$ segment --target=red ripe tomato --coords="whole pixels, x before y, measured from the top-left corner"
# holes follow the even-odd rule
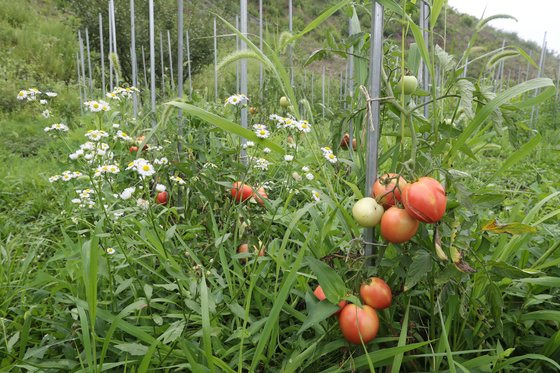
[[[366,344],[373,340],[376,336],[379,328],[379,320],[375,309],[367,305],[360,308],[354,304],[350,304],[345,306],[339,315],[339,325],[343,335],[346,340],[354,344],[361,344],[361,339]]]
[[[129,149],[129,151],[132,155],[132,153],[136,153],[138,151],[138,147],[136,146],[131,146]]]
[[[326,298],[325,294],[320,285],[318,285],[314,291],[313,293],[318,300],[321,301],[325,300]],[[346,300],[342,300],[338,303],[339,309],[336,313],[337,314],[339,314],[345,306],[346,306],[347,302]]]
[[[393,206],[384,213],[381,219],[381,236],[386,240],[392,243],[402,243],[408,241],[415,235],[419,225],[419,222],[408,214],[406,210]]]
[[[401,193],[404,189],[407,184],[406,180],[402,177],[397,174],[393,173],[388,173],[378,178],[375,182],[372,189],[372,197],[375,197],[379,203],[381,203],[386,210],[390,207],[395,205],[395,198],[401,202]],[[396,188],[397,182],[398,178],[398,188]]]
[[[385,309],[391,305],[392,299],[391,289],[383,279],[375,277],[371,277],[368,282],[362,284],[360,288],[360,295],[364,303],[376,309]]]
[[[249,247],[247,243],[243,243],[238,246],[237,251],[239,253],[248,253],[249,249]]]
[[[166,204],[168,201],[168,192],[164,191],[163,192],[159,192],[156,197],[156,202],[159,204]]]
[[[429,177],[422,177],[416,182],[408,185],[403,192],[403,204],[409,215],[420,221],[427,223],[434,223],[440,221],[445,213],[447,200],[444,187],[436,180]]]
[[[264,199],[268,199],[268,196],[264,188],[265,187],[260,187],[256,193],[255,192],[254,197],[258,204],[262,205],[260,206],[264,205]]]
[[[231,194],[234,199],[235,200],[239,202],[243,201],[243,202],[251,198],[253,194],[253,190],[250,186],[246,184],[242,184],[240,181],[233,183],[233,186],[231,190]]]

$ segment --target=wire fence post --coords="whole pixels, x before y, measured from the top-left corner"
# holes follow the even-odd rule
[[[262,52],[263,44],[263,15],[262,0],[259,0],[259,48]],[[263,95],[263,66],[261,61],[259,64],[259,92],[260,98],[262,101]]]
[[[172,91],[175,91],[174,76],[173,66],[172,61],[171,39],[169,30],[167,30],[168,49],[169,61],[170,71],[170,75],[171,85]]]
[[[103,28],[102,15],[103,14],[99,13],[99,27],[100,49],[101,67],[102,87],[103,97],[105,97],[106,93],[105,70],[104,53],[103,32]]]
[[[79,89],[80,97],[80,109],[82,116],[84,111],[83,105],[84,101],[83,94],[80,81],[81,81],[80,67],[79,54],[80,53],[76,53],[76,62],[77,80],[77,84]]]
[[[113,66],[113,62],[110,56],[112,51],[112,27],[111,14],[110,5],[109,3],[108,14],[108,18],[109,42],[108,49],[109,47],[107,58],[108,56],[109,63],[110,77],[109,87],[112,92],[114,88],[113,83],[113,72],[114,68]]]
[[[143,44],[141,48],[142,53],[143,69],[144,80],[146,89],[149,90],[150,90],[150,86],[148,84],[147,74],[146,61],[144,48]]]
[[[247,96],[248,92],[247,71],[247,59],[243,58],[240,62],[240,94]],[[240,30],[243,36],[247,37],[247,0],[240,0]],[[240,157],[243,164],[247,166],[247,156],[245,146],[247,141],[243,136],[241,139],[241,144],[242,144]],[[247,112],[247,105],[244,105],[241,109],[241,124],[243,128],[247,128],[248,123]],[[240,50],[244,52],[247,48],[245,40],[240,38]]]
[[[293,87],[294,78],[292,77],[294,76],[293,71],[293,49],[291,43],[289,46],[289,59],[290,79],[290,83]],[[292,0],[289,0],[289,29],[290,35],[293,31],[293,7]]]
[[[112,42],[113,52],[115,55],[115,57],[118,57],[117,50],[116,27],[115,17],[114,0],[111,0],[110,3],[111,25],[112,23]],[[115,75],[114,73],[115,81],[115,86],[118,86],[119,82],[119,75],[120,71],[118,71],[114,66],[115,70]]]
[[[379,124],[380,120],[380,104],[379,100],[381,89],[381,73],[383,53],[383,6],[375,0],[372,3],[371,41],[370,54],[370,93],[371,101],[367,103],[369,118],[367,126],[367,144],[366,167],[366,176],[365,195],[369,197],[372,193],[372,187],[377,177],[378,157]],[[374,233],[374,228],[368,228],[364,230],[365,252],[366,257],[370,257],[373,253]]]
[[[236,63],[236,93],[240,93],[240,63],[238,60]],[[235,38],[236,42],[236,51],[240,51],[240,40],[237,34]],[[236,29],[239,30],[239,15],[236,15],[235,18]]]
[[[88,100],[87,90],[87,86],[85,72],[84,52],[84,48],[83,41],[80,30],[78,30],[79,48],[80,59],[81,71],[81,85],[83,89],[84,95],[84,101]]]
[[[154,15],[153,0],[149,0],[149,27],[150,49],[150,87],[151,103],[152,123],[152,127],[156,127],[156,103],[155,80],[155,46],[154,23]]]
[[[130,9],[131,31],[131,53],[132,75],[132,83],[134,87],[138,88],[137,69],[136,47],[135,32],[135,19],[134,0],[130,0]],[[138,117],[138,98],[137,93],[133,90],[133,106],[134,118],[137,119]]]
[[[346,108],[346,97],[349,96],[350,98],[350,102],[353,102],[354,84],[354,49],[351,45],[349,49],[346,74],[347,72],[346,85],[346,93],[344,99],[344,104]],[[349,35],[351,36],[357,33],[357,31],[354,25],[356,24],[359,25],[359,20],[355,11],[355,9],[352,17],[349,21]],[[353,148],[354,134],[353,121],[352,117],[349,121],[349,147],[351,158],[353,158]]]
[[[165,93],[165,68],[164,61],[163,42],[163,38],[161,30],[160,32],[160,39],[159,37],[160,43],[160,52],[161,72],[161,85],[162,93],[161,91],[162,97]]]

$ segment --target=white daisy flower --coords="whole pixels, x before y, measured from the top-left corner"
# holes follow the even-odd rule
[[[320,193],[318,191],[314,190],[312,190],[312,196],[316,202],[320,201]]]
[[[254,124],[253,127],[256,130],[267,129],[266,125],[260,124]]]
[[[294,158],[294,156],[292,155],[288,155],[288,154],[284,156],[284,160],[288,162],[292,161]]]
[[[51,112],[47,109],[48,110],[44,110],[42,113],[42,116],[45,118],[49,118],[51,114]]]
[[[106,251],[108,255],[112,255],[115,254],[116,251],[111,247],[110,247],[106,249]]]
[[[120,198],[124,200],[126,200],[130,199],[132,195],[135,191],[136,190],[135,187],[128,187],[130,188],[125,188],[121,194],[120,193]]]
[[[56,182],[57,181],[61,179],[61,176],[59,175],[55,175],[48,178],[48,179],[50,183]]]
[[[331,153],[332,153],[332,149],[329,147],[321,147],[321,149],[323,153],[323,155],[325,155]]]
[[[155,174],[155,170],[153,166],[149,163],[146,161],[141,164],[139,164],[136,170],[142,177],[146,177]]]
[[[260,169],[263,170],[267,170],[269,165],[270,165],[270,161],[269,163],[266,159],[261,158],[257,158],[255,162],[255,167]]]
[[[310,181],[314,179],[314,175],[312,173],[308,173],[304,176],[309,180],[310,180]]]
[[[325,153],[324,156],[329,162],[333,164],[337,162],[338,160],[336,156],[332,153]]]
[[[134,140],[129,136],[129,135],[124,132],[120,130],[118,130],[116,136],[118,138],[122,140],[130,142]]]
[[[161,157],[163,158],[157,159],[154,160],[154,164],[161,165],[167,165],[169,162],[167,158],[165,157]]]
[[[302,169],[302,171],[306,172],[310,172],[308,171],[310,170],[308,166],[303,166]]]
[[[64,124],[60,123],[56,123],[51,126],[51,130],[57,130],[59,131],[66,132],[70,129]]]
[[[19,100],[23,100],[27,98],[28,96],[28,92],[25,90],[21,90],[18,92],[17,99]]]
[[[253,141],[247,141],[246,144],[247,147],[253,147],[255,145]]]
[[[170,179],[171,180],[179,184],[180,185],[185,185],[186,183],[181,177],[175,176],[171,176]]]
[[[261,129],[256,131],[255,132],[257,136],[257,137],[265,139],[269,137],[269,131],[265,129]]]
[[[81,203],[82,202],[81,199],[77,198],[75,198],[71,200],[72,203],[77,204]]]
[[[149,207],[149,201],[140,198],[138,199],[137,200],[137,206],[143,209],[148,209]]]
[[[303,121],[299,121],[295,124],[299,131],[300,131],[304,133],[309,133],[311,130],[311,125],[305,120],[301,120]]]
[[[56,97],[58,94],[54,92],[46,92],[45,94],[49,97]]]
[[[161,184],[156,184],[155,189],[158,192],[164,192],[166,190],[166,186]]]
[[[44,105],[48,103],[49,102],[45,99],[42,99],[39,101],[41,105]]]

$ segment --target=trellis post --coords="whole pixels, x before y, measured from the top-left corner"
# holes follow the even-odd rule
[[[322,116],[324,120],[325,114],[325,67],[323,64],[322,71]]]
[[[189,32],[187,29],[186,34],[186,45],[187,59],[187,63],[189,82],[189,96],[192,96],[193,90],[192,82],[191,69],[191,64],[190,43],[190,39]]]
[[[218,101],[218,71],[217,66],[218,60],[217,39],[217,33],[216,18],[215,16],[213,21],[214,41],[214,86],[215,100]]]
[[[370,54],[370,95],[371,101],[367,103],[369,118],[367,126],[367,144],[366,167],[366,176],[365,195],[370,196],[372,192],[372,187],[377,177],[378,157],[379,124],[380,120],[380,104],[379,100],[381,89],[381,75],[383,52],[383,6],[375,0],[372,3],[371,41]],[[364,230],[365,252],[366,258],[373,254],[374,228],[368,228]]]
[[[118,57],[117,50],[116,28],[115,16],[114,1],[115,0],[111,0],[110,3],[110,13],[111,19],[110,19],[112,26],[112,41],[113,53],[114,53],[116,57]],[[115,85],[118,85],[119,78],[118,73],[119,73],[115,68]]]
[[[109,83],[110,91],[113,91],[114,88],[113,83],[113,69],[114,71],[113,63],[112,59],[110,57],[112,50],[112,28],[111,13],[111,9],[110,4],[109,2],[108,15],[108,27],[109,35],[108,39],[109,41],[108,50],[108,54],[107,56],[109,60],[110,80],[110,85]]]
[[[236,63],[236,93],[240,93],[240,63],[238,60]],[[238,36],[237,33],[235,38],[236,42],[236,51],[240,51],[240,41]],[[239,30],[239,15],[236,15],[235,18],[236,29]]]
[[[153,0],[149,0],[149,27],[150,49],[150,79],[151,77],[150,86],[151,103],[152,123],[152,127],[156,127],[156,103],[155,80],[155,46],[154,23],[154,17]]]
[[[429,20],[430,10],[428,5],[425,0],[420,1],[420,17],[419,21],[423,39],[425,44],[428,45],[429,35],[428,33],[429,29]],[[422,89],[428,91],[429,89],[429,76],[428,67],[423,59],[421,59],[418,73],[419,77],[419,81]],[[423,112],[424,110],[424,117],[428,118],[428,105],[424,105]],[[428,98],[424,97],[420,100],[425,104]]]
[[[85,30],[86,38],[86,48],[87,54],[88,68],[89,88],[89,92],[91,96],[93,93],[92,71],[91,58],[90,51],[89,34],[87,26]]]
[[[293,49],[291,43],[289,46],[289,59],[290,79],[290,83],[293,87],[294,76],[293,71]],[[293,7],[292,0],[289,0],[289,29],[290,35],[293,31]]]
[[[106,93],[105,70],[104,53],[103,32],[103,28],[102,15],[103,14],[99,13],[99,29],[100,47],[101,67],[102,85],[102,89],[103,95],[105,98]]]
[[[132,83],[135,88],[138,88],[137,69],[137,65],[135,35],[135,17],[134,0],[130,0],[130,9],[131,31],[131,51],[132,77]],[[138,98],[136,92],[133,92],[133,106],[134,118],[137,119],[138,117]]]
[[[259,0],[259,48],[262,52],[263,44],[263,15],[262,0]],[[259,64],[259,92],[261,100],[262,100],[263,96],[263,66],[261,61]]]
[[[142,54],[143,68],[143,72],[145,84],[146,89],[149,90],[150,88],[150,86],[148,84],[147,74],[146,61],[144,48],[143,44],[141,48]]]
[[[84,101],[83,94],[80,81],[81,81],[80,66],[79,53],[76,53],[76,64],[77,78],[77,82],[79,90],[80,96],[80,109],[82,115],[84,110],[83,105]]]
[[[247,59],[243,58],[240,62],[240,94],[247,96],[248,92],[247,71]],[[240,0],[240,23],[241,31],[242,35],[247,36],[247,0]],[[247,114],[247,107],[246,105],[241,108],[241,124],[243,128],[247,128],[248,121]],[[247,140],[243,136],[241,139],[242,148],[241,149],[241,160],[246,166],[247,162],[247,156],[245,146]],[[247,48],[246,42],[240,38],[240,50],[245,51]]]
[[[83,40],[81,34],[80,29],[78,32],[79,44],[79,48],[81,67],[81,80],[82,80],[81,84],[83,88],[84,96],[84,101],[88,100],[87,90],[86,88],[87,86],[85,74],[84,50]]]
[[[163,42],[163,38],[161,30],[160,32],[160,52],[161,72],[161,79],[162,95],[166,94],[165,93],[165,73],[164,66],[165,68],[164,61]]]
[[[167,30],[168,51],[169,59],[170,73],[171,87],[173,92],[175,89],[174,78],[174,74],[172,60],[171,41],[170,32],[171,31]]]

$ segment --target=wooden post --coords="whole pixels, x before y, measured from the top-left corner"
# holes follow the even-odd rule
[[[103,14],[99,13],[99,30],[100,46],[101,68],[102,83],[102,87],[103,97],[105,97],[106,93],[105,70],[104,53],[103,32],[103,28],[102,15]]]
[[[172,60],[171,41],[170,32],[168,29],[167,32],[168,47],[169,63],[170,69],[171,87],[173,92],[175,89],[174,78],[174,74]]]
[[[383,52],[383,6],[375,0],[372,3],[371,43],[370,54],[370,96],[371,100],[368,104],[369,117],[367,123],[367,144],[366,167],[366,176],[365,195],[370,196],[372,192],[372,187],[377,177],[378,157],[379,124],[380,120],[380,104],[379,100],[381,89],[381,75]],[[374,232],[374,228],[368,228],[364,230],[365,252],[365,256],[371,256],[373,252]]]
[[[151,79],[150,84],[151,105],[152,121],[152,127],[156,127],[156,103],[155,80],[155,46],[154,23],[154,15],[153,0],[149,0],[149,27],[150,49],[150,75]]]
[[[242,59],[240,62],[240,94],[247,96],[248,94],[247,59]],[[243,36],[247,36],[247,24],[248,19],[247,4],[247,0],[240,0],[240,30]],[[247,140],[242,136],[241,141],[242,146],[241,151],[240,158],[243,164],[247,165],[247,158],[246,149],[244,149]],[[241,124],[243,128],[247,128],[248,124],[247,111],[247,107],[246,105],[241,108]],[[247,48],[246,42],[240,38],[240,50],[245,51]]]
[[[136,47],[135,38],[135,19],[134,0],[130,0],[130,9],[131,31],[131,53],[132,75],[132,83],[134,87],[138,88],[137,69]],[[137,119],[138,117],[138,98],[136,92],[133,92],[133,108],[134,118]]]

